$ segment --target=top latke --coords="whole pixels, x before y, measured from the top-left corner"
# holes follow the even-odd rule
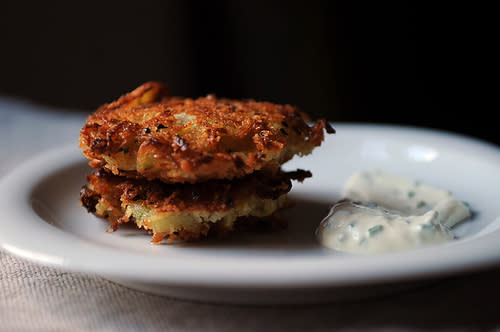
[[[80,134],[80,146],[93,167],[103,167],[111,170],[114,174],[151,179],[159,179],[167,183],[198,182],[213,179],[230,179],[243,176],[258,170],[275,172],[281,164],[290,159],[296,154],[303,155],[310,153],[315,146],[319,146],[324,137],[323,130],[334,131],[324,120],[318,120],[311,128],[306,122],[308,117],[296,108],[289,105],[280,105],[264,102],[219,99],[212,95],[196,99],[183,99],[175,97],[167,97],[167,89],[162,83],[148,82],[114,102],[101,106],[96,112],[89,116]]]

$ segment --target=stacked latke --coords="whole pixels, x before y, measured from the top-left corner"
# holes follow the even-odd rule
[[[264,102],[218,99],[212,95],[196,99],[184,99],[168,96],[166,87],[162,83],[148,82],[113,102],[102,106],[88,118],[80,134],[80,146],[95,171],[87,176],[89,184],[81,189],[81,203],[92,213],[109,221],[114,230],[121,223],[132,222],[153,234],[153,242],[157,243],[165,239],[195,240],[213,233],[217,234],[226,233],[245,223],[272,223],[277,217],[277,211],[286,205],[286,194],[291,190],[291,180],[301,180],[312,175],[308,171],[283,172],[279,166],[296,155],[307,155],[323,141],[323,129],[330,133],[335,131],[323,120],[318,120],[312,127],[307,124],[308,117],[295,107]]]

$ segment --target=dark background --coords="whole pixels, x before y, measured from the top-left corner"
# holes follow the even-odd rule
[[[326,117],[332,121],[354,121],[405,124],[443,129],[474,136],[500,144],[495,115],[499,105],[493,101],[491,54],[498,40],[493,31],[492,9],[470,4],[427,4],[405,1],[378,2],[328,1],[187,1],[62,2],[56,5],[43,2],[24,3],[9,1],[1,3],[0,95],[16,96],[70,110],[90,111],[150,79],[168,82],[172,94],[193,97],[210,93],[233,98],[252,98],[296,105],[314,117]]]

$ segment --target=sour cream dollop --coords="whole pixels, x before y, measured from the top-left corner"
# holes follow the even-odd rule
[[[454,238],[450,228],[470,216],[470,211],[467,205],[453,196],[451,192],[433,187],[412,179],[391,174],[377,170],[371,170],[354,173],[348,180],[344,188],[343,196],[348,200],[336,204],[317,229],[317,236],[322,245],[334,249],[348,252],[365,254],[404,250],[420,246],[447,242]]]

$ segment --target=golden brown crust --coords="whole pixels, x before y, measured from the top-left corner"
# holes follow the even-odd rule
[[[214,179],[230,179],[244,176],[258,170],[274,173],[282,163],[290,159],[296,154],[307,154],[323,140],[323,130],[334,131],[324,120],[319,120],[311,127],[306,123],[308,117],[296,108],[289,105],[278,105],[267,102],[246,101],[219,99],[211,95],[193,100],[167,97],[165,86],[160,83],[149,82],[114,102],[101,107],[93,114],[89,116],[80,136],[80,146],[93,167],[104,167],[116,174],[133,178],[160,179],[166,183],[188,182],[192,183]]]
[[[273,176],[268,176],[259,172],[254,173],[246,177],[230,181],[226,180],[213,180],[202,183],[188,184],[166,184],[160,181],[149,181],[142,179],[130,179],[110,174],[103,169],[95,171],[87,177],[89,184],[83,187],[80,193],[81,203],[90,212],[107,219],[114,231],[120,223],[135,221],[133,217],[125,213],[127,206],[136,204],[153,211],[155,215],[166,213],[208,212],[213,213],[226,211],[236,207],[244,205],[249,198],[256,196],[262,199],[276,200],[290,191],[292,179],[300,181],[311,176],[311,172],[300,170],[293,172],[285,172],[279,171]],[[153,233],[153,242],[157,242],[167,236],[171,239],[195,240],[207,235],[210,229],[217,228],[217,234],[232,230],[232,226],[214,222],[200,223],[195,228],[187,229],[178,228],[173,232]],[[106,207],[105,213],[96,209],[98,203],[105,203]]]
[[[123,107],[129,108],[140,105],[143,105],[157,101],[159,101],[163,98],[167,97],[168,93],[168,88],[163,83],[157,82],[148,82],[143,84],[129,93],[122,96],[119,99],[108,104],[105,104],[98,109],[98,111],[104,112],[104,110],[111,110]]]

